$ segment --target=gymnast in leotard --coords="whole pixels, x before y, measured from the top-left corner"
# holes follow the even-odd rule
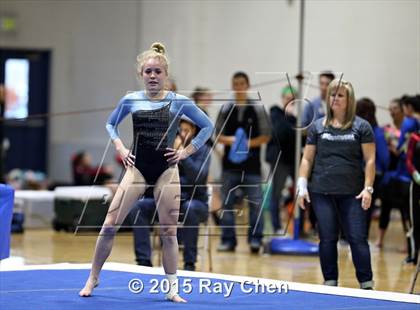
[[[165,54],[165,47],[160,43],[154,43],[149,50],[145,51],[137,57],[137,70],[145,85],[145,91],[139,91],[128,94],[121,99],[117,107],[109,117],[106,127],[117,150],[123,159],[126,171],[112,201],[97,241],[91,271],[84,288],[79,292],[80,296],[85,297],[90,296],[98,281],[100,270],[111,251],[115,234],[134,204],[144,193],[147,187],[152,186],[160,223],[162,244],[163,266],[170,285],[166,298],[175,302],[186,302],[179,296],[176,275],[178,256],[178,247],[176,235],[180,204],[180,187],[177,163],[192,154],[207,142],[212,134],[213,125],[209,118],[187,97],[165,90],[164,86],[168,75],[168,60]],[[180,117],[185,114],[201,129],[198,134],[186,148],[179,150],[173,148]],[[119,137],[117,125],[131,112],[133,123],[133,146],[131,150],[127,149]]]

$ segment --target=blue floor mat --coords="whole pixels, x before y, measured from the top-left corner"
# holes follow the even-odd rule
[[[153,283],[163,284],[164,276],[116,271],[103,270],[101,274],[101,283],[94,291],[93,296],[88,298],[79,298],[78,293],[88,276],[90,270],[84,269],[76,269],[74,270],[48,270],[8,271],[0,272],[0,309],[4,310],[25,309],[75,309],[79,310],[88,309],[148,309],[161,309],[165,307],[203,310],[208,309],[216,309],[229,306],[229,310],[260,309],[390,309],[420,309],[418,304],[323,294],[289,290],[288,292],[264,293],[247,293],[241,289],[241,285],[237,282],[214,279],[205,280],[193,277],[189,278],[179,277],[181,285],[185,281],[191,281],[191,293],[180,294],[188,300],[188,304],[176,304],[165,300],[163,293],[151,293]],[[223,293],[214,292],[210,293],[204,289],[200,293],[200,285],[201,284],[211,282],[211,288],[216,289],[220,285],[233,285],[232,294],[228,297],[224,297]],[[143,291],[138,294],[132,293],[128,288],[128,283],[133,279],[140,279],[144,285]],[[189,287],[185,284],[180,291],[188,291]],[[250,290],[253,286],[245,287]]]

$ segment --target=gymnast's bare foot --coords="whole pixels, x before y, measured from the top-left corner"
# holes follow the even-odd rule
[[[82,297],[87,297],[91,296],[93,289],[99,285],[99,281],[96,279],[94,279],[88,278],[84,287],[79,293],[79,296]]]
[[[178,295],[174,295],[171,299],[168,299],[171,301],[177,303],[187,303],[187,301]]]

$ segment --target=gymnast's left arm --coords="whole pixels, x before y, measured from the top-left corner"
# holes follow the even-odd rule
[[[191,142],[190,145],[185,148],[186,154],[188,156],[192,154],[202,147],[213,134],[214,126],[210,119],[194,102],[189,100],[183,103],[182,109],[181,113],[184,114],[194,122],[200,130],[196,136]]]
[[[194,122],[200,129],[199,133],[197,135],[191,142],[188,146],[181,150],[177,150],[169,148],[167,148],[168,152],[164,155],[168,157],[167,161],[171,163],[177,163],[181,160],[183,160],[188,157],[202,147],[206,142],[213,134],[214,126],[210,119],[193,101],[189,100],[182,100],[177,102],[181,104],[180,111],[180,115],[184,114]]]

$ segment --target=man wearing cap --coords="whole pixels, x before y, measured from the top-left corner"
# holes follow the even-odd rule
[[[294,115],[294,99],[297,94],[296,88],[288,86],[282,89],[281,96],[282,106],[274,105],[270,110],[270,115],[272,127],[272,137],[267,147],[266,160],[270,165],[272,178],[270,204],[271,219],[274,233],[280,235],[281,228],[280,211],[280,206],[283,202],[282,191],[285,185],[288,175],[294,180],[295,150],[295,134],[296,118]]]

